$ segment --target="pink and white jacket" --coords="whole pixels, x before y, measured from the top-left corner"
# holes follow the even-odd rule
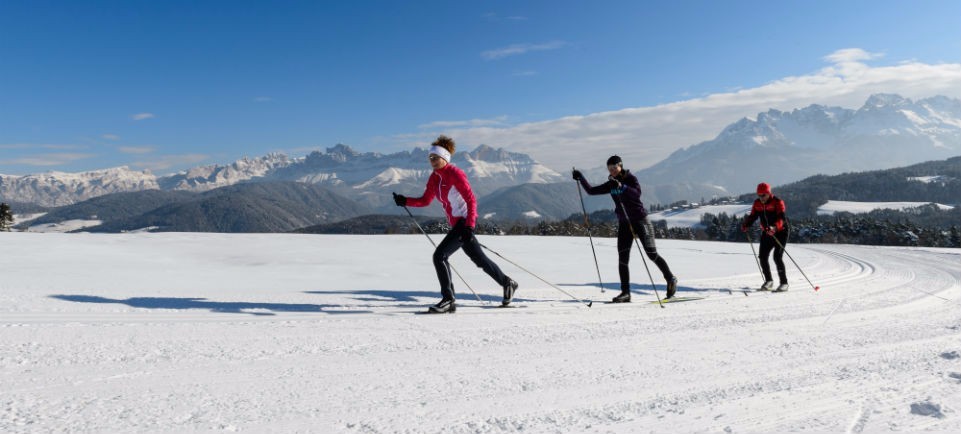
[[[424,207],[429,205],[435,197],[441,202],[449,222],[452,227],[462,218],[466,219],[466,226],[472,228],[476,226],[477,212],[476,199],[465,174],[461,169],[452,164],[448,164],[439,170],[433,171],[428,180],[424,194],[417,198],[408,198],[406,204],[413,207]]]

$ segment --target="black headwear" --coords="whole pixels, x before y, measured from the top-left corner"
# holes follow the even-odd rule
[[[609,166],[617,164],[622,164],[622,158],[617,155],[613,155],[608,159],[606,164]]]

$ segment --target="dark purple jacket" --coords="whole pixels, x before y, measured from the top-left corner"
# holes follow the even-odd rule
[[[589,195],[594,195],[611,194],[615,204],[615,212],[620,222],[627,222],[628,220],[624,213],[624,208],[626,208],[628,215],[632,221],[640,220],[646,218],[647,214],[645,207],[641,199],[641,187],[636,177],[627,170],[623,170],[619,179],[621,186],[620,191],[615,187],[615,183],[611,181],[593,187],[582,177],[580,181],[581,185]]]

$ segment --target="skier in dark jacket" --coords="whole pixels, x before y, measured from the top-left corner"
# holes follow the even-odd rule
[[[618,218],[618,240],[619,272],[621,284],[621,294],[613,298],[614,303],[630,302],[631,298],[630,287],[629,260],[635,233],[640,241],[647,255],[658,267],[667,283],[667,300],[676,295],[677,279],[664,259],[656,251],[653,226],[647,218],[647,213],[641,199],[641,189],[637,178],[623,167],[621,157],[614,155],[607,160],[607,167],[610,175],[606,183],[594,187],[589,184],[580,171],[573,170],[573,178],[578,181],[587,193],[591,195],[610,194],[615,203],[615,212]]]
[[[441,134],[429,149],[429,161],[433,171],[428,180],[422,197],[410,198],[393,193],[396,206],[427,207],[435,198],[440,201],[452,228],[437,247],[433,255],[433,261],[440,283],[442,300],[428,309],[432,313],[452,313],[456,311],[455,296],[448,257],[461,248],[475,264],[495,280],[503,289],[502,305],[507,306],[511,301],[518,284],[502,272],[499,267],[486,256],[474,235],[477,218],[477,208],[476,199],[464,172],[450,161],[456,146],[454,140]]]
[[[784,248],[788,242],[789,230],[785,214],[786,208],[784,201],[773,195],[770,185],[762,182],[757,187],[758,198],[754,202],[750,214],[746,216],[741,228],[746,233],[755,220],[759,220],[762,231],[760,242],[759,257],[765,281],[759,289],[761,291],[769,291],[773,289],[773,281],[768,259],[773,248],[774,252],[774,260],[779,277],[779,285],[773,292],[782,292],[787,291],[789,286],[787,282],[786,271],[783,260]]]

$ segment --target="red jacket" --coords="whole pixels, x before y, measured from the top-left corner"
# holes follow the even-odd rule
[[[785,215],[786,207],[783,201],[777,197],[772,195],[766,203],[762,203],[760,199],[756,199],[752,207],[751,213],[746,217],[743,226],[750,227],[754,221],[760,219],[760,224],[762,229],[766,230],[771,227],[775,228],[778,233],[786,229],[786,219]]]
[[[433,172],[428,179],[424,194],[417,198],[408,198],[406,204],[413,207],[426,207],[436,198],[440,201],[448,218],[449,224],[453,227],[459,219],[465,218],[467,227],[476,227],[477,211],[476,199],[465,174],[461,169],[449,163],[444,167]]]

